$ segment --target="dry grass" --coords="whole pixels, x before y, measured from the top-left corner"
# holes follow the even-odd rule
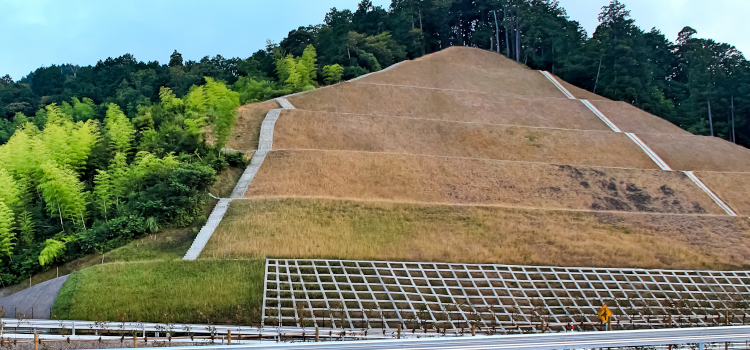
[[[722,213],[720,209],[682,173],[656,170],[643,170],[608,168],[596,168],[546,164],[361,152],[335,151],[276,151],[269,154],[246,194],[246,198],[261,197],[309,197],[437,203],[493,205],[557,209],[633,211],[671,213]]]
[[[464,92],[352,83],[346,83],[316,90],[307,93],[289,97],[290,102],[298,109],[339,113],[350,113],[368,115],[381,115],[496,124],[607,131],[611,130],[579,101],[553,98],[527,98],[518,96],[470,93]]]
[[[703,269],[744,268],[750,264],[750,248],[747,237],[749,228],[744,220],[726,217],[634,214],[602,214],[482,207],[372,203],[326,200],[281,199],[234,201],[202,254],[202,258],[228,257],[237,258],[261,257],[359,259],[406,261],[425,261],[573,266]]]
[[[258,143],[261,125],[267,113],[272,109],[281,108],[275,100],[269,101],[241,106],[238,110],[238,114],[236,123],[232,130],[232,134],[229,139],[225,147],[237,150],[256,150],[258,147]]]
[[[539,97],[566,98],[564,94],[551,83],[541,72],[524,68],[512,62],[513,67],[490,66],[486,67],[467,65],[457,62],[436,62],[427,59],[418,61],[407,61],[394,68],[384,72],[372,75],[357,81],[359,83],[388,84],[423,87],[443,89],[452,89],[491,93],[521,95]]]
[[[210,187],[209,192],[215,196],[222,198],[229,198],[240,177],[241,177],[245,169],[233,167],[229,167],[223,171],[218,175],[214,184]]]
[[[416,62],[425,62],[435,64],[461,64],[467,66],[473,66],[495,68],[518,69],[523,67],[514,61],[509,59],[504,56],[491,51],[463,46],[453,46],[443,50],[420,57],[414,60]]]
[[[750,216],[750,198],[748,194],[750,191],[750,173],[730,173],[708,172],[696,172],[695,175],[718,196],[723,201],[733,209],[739,216]]]
[[[750,149],[732,143],[715,137],[656,134],[638,134],[639,138],[643,141],[671,167],[676,170],[709,171],[732,172],[750,172]]]
[[[612,166],[637,168],[656,169],[656,164],[625,135],[610,132],[590,131],[578,131],[438,121],[373,116],[338,114],[297,110],[284,110],[276,125],[274,136],[275,149],[313,149],[366,151],[509,160],[517,160],[563,164]]]
[[[646,112],[624,102],[596,101],[592,101],[593,105],[624,132],[639,133],[657,133],[662,134],[693,135],[688,132],[671,123],[666,120]]]

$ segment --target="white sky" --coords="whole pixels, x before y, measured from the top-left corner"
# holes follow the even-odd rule
[[[673,41],[677,38],[677,34],[684,26],[690,26],[698,32],[697,37],[714,39],[719,42],[724,42],[734,45],[748,57],[750,53],[750,0],[621,0],[630,11],[638,26],[647,32],[654,26]],[[559,0],[560,4],[565,8],[571,18],[580,22],[590,36],[598,24],[597,17],[602,7],[609,4],[610,0]]]

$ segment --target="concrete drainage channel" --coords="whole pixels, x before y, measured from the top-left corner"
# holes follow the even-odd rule
[[[720,207],[730,216],[737,216],[735,212],[712,191],[691,171],[682,172],[695,184],[703,191]],[[648,147],[635,133],[623,133],[634,142],[637,146],[643,150],[646,154],[661,170],[668,171],[673,171],[650,147]],[[619,133],[623,131],[619,128],[593,105],[590,101],[581,99],[580,101],[593,113],[613,131]],[[546,71],[540,71],[543,75],[569,99],[576,99],[574,95],[569,92],[564,86],[557,81],[553,75]]]

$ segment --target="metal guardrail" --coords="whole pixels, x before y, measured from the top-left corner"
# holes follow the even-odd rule
[[[549,333],[488,336],[479,335],[475,337],[470,333],[440,334],[409,334],[405,332],[400,335],[412,339],[394,339],[397,335],[390,331],[364,333],[360,331],[347,330],[345,336],[340,336],[342,330],[320,329],[320,339],[328,342],[277,343],[261,342],[257,345],[205,345],[206,350],[255,348],[259,346],[277,349],[298,349],[302,348],[325,349],[508,349],[542,350],[557,349],[563,350],[585,348],[685,345],[689,344],[700,350],[706,344],[733,343],[744,348],[750,348],[750,326],[672,328],[668,329]],[[262,328],[242,326],[124,322],[62,321],[1,319],[4,337],[14,336],[8,332],[17,329],[22,332],[35,333],[41,329],[56,330],[67,329],[76,334],[74,330],[99,331],[103,333],[132,332],[139,333],[144,332],[153,334],[159,332],[209,334],[219,340],[231,330],[233,339],[262,339],[313,340],[314,330],[294,327]],[[189,349],[194,347],[180,346],[172,349]]]
[[[230,349],[234,350],[262,348],[285,349],[298,349],[305,348],[322,350],[327,349],[457,349],[487,349],[564,350],[586,348],[615,348],[645,346],[692,345],[699,350],[710,344],[739,343],[744,347],[750,339],[750,326],[736,326],[732,327],[618,331],[603,332],[539,334],[525,335],[491,336],[416,339],[398,340],[370,340],[351,342],[263,344],[253,345],[217,346],[205,346],[201,349],[212,350]],[[170,349],[191,349],[188,347],[173,347]]]

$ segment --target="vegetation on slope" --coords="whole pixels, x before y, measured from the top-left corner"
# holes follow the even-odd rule
[[[237,93],[227,89],[225,85],[208,78],[206,85],[193,87],[183,99],[177,98],[169,88],[161,88],[159,104],[140,107],[138,116],[131,121],[116,104],[108,104],[103,122],[95,119],[90,101],[82,102],[74,98],[71,104],[51,104],[37,114],[33,123],[20,114],[15,117],[22,122],[9,141],[0,147],[0,234],[0,278],[5,286],[61,263],[92,253],[102,253],[162,228],[187,226],[203,215],[207,191],[214,181],[216,172],[225,169],[230,161],[237,166],[245,163],[242,155],[224,155],[218,151],[229,138],[239,104]],[[206,143],[208,132],[213,140],[213,145]],[[43,121],[39,127],[36,119]]]
[[[750,245],[745,237],[750,230],[746,219],[728,217],[613,213],[594,213],[469,206],[427,205],[315,199],[256,199],[234,201],[201,255],[201,259],[237,258],[241,259],[265,257],[280,258],[310,258],[515,264],[553,266],[574,266],[642,268],[706,269],[743,268],[750,265]]]
[[[126,321],[144,321],[170,323],[223,323],[253,325],[259,320],[262,301],[264,260],[242,261],[179,261],[169,260],[128,263],[109,263],[92,267],[73,273],[65,283],[56,300],[52,311],[53,317],[64,319]]]

